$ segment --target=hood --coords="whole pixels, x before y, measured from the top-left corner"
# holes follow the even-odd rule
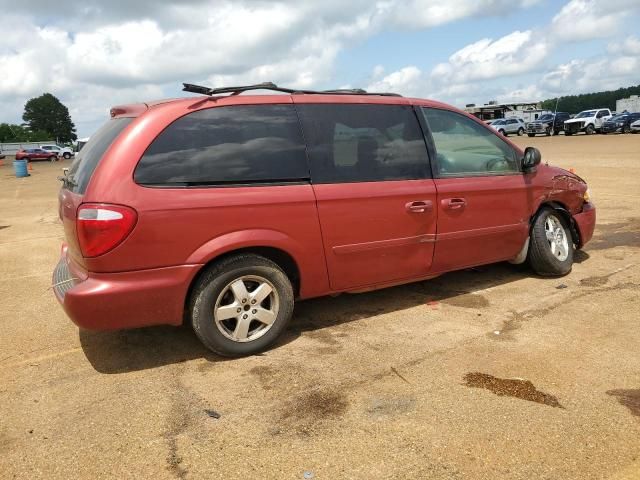
[[[567,179],[575,181],[582,183],[586,185],[587,182],[582,178],[576,174],[564,169],[563,168],[551,165],[547,165],[551,172],[554,180],[563,179]]]
[[[593,118],[594,117],[584,117],[582,118],[574,118],[566,120],[565,123],[575,123],[584,122],[589,120]]]

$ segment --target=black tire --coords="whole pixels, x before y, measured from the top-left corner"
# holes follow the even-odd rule
[[[595,133],[595,127],[591,124],[589,124],[586,128],[585,132],[586,132],[587,135],[591,135]]]
[[[501,130],[498,131],[498,133],[506,137],[507,135],[506,131],[501,129]]]
[[[631,132],[631,130],[630,125],[624,125],[622,129],[622,133],[627,134]]]
[[[242,254],[226,258],[208,268],[196,282],[190,301],[189,311],[193,328],[200,341],[209,349],[221,355],[233,357],[249,355],[261,352],[273,344],[286,327],[292,316],[294,305],[294,294],[290,280],[277,264],[266,258],[252,254]],[[229,286],[241,277],[261,277],[273,286],[278,304],[276,318],[266,332],[253,340],[241,342],[227,337],[222,331],[230,323],[222,323],[220,328],[214,317],[218,299],[229,293]],[[250,316],[252,306],[247,310],[248,302],[245,306],[238,305],[238,308],[244,308]],[[225,320],[225,322],[239,322],[240,318]],[[254,324],[258,320],[249,320],[250,325]],[[260,302],[257,306],[261,306],[264,302]],[[248,329],[250,337],[252,329]]]
[[[49,158],[50,162],[54,162],[57,161],[57,157],[55,156],[50,156]]]
[[[550,136],[551,134],[551,128],[549,127],[545,129],[545,132],[546,136]]]
[[[524,128],[520,127],[517,133],[518,136],[522,136],[525,132]]]
[[[554,129],[553,134],[554,132],[554,136],[558,136],[560,132],[560,130],[556,129]]]
[[[573,133],[566,130],[565,131],[565,136],[572,136],[573,134]]]
[[[63,155],[63,158],[68,160],[69,159],[71,158],[71,154],[67,152],[66,151]]]
[[[550,208],[543,208],[537,215],[531,228],[530,239],[530,243],[528,255],[528,262],[532,269],[538,274],[542,276],[560,276],[568,274],[572,270],[574,250],[571,231],[563,215],[560,213]],[[546,223],[549,218],[555,219],[564,231],[565,238],[567,242],[567,254],[566,258],[560,258],[552,253],[550,240],[547,237]]]
[[[528,133],[528,135],[527,133],[528,137],[533,137],[536,135],[532,133]]]

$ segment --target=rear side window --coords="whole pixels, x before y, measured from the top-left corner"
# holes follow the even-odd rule
[[[141,159],[134,173],[136,183],[152,186],[188,186],[292,182],[308,180],[309,174],[302,135],[293,105],[253,105],[220,107],[197,111],[180,118],[167,127],[151,144]]]
[[[84,194],[84,193],[94,171],[105,152],[122,131],[130,124],[133,118],[116,118],[108,121],[96,132],[92,136],[76,157],[70,168],[65,186],[75,193]]]
[[[395,105],[329,104],[308,104],[297,106],[303,126],[311,169],[312,183],[340,183],[429,178],[430,174],[426,146],[417,118],[412,107]]]

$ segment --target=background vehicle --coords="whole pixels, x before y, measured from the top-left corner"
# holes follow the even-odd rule
[[[564,122],[565,135],[569,136],[582,131],[589,135],[595,133],[601,129],[603,123],[612,116],[610,109],[593,109],[591,110],[582,111],[573,118]]]
[[[524,134],[526,127],[524,121],[518,118],[510,118],[506,119],[500,119],[492,121],[489,125],[496,130],[502,135],[506,136],[510,134],[516,134],[520,136]]]
[[[637,120],[630,125],[630,129],[632,133],[640,133],[640,120]]]
[[[527,133],[530,138],[538,134],[546,134],[548,137],[552,133],[557,136],[560,131],[564,131],[564,122],[570,119],[570,115],[565,112],[558,112],[554,114],[547,114],[543,115],[536,120],[528,123],[527,126]]]
[[[500,261],[529,264],[540,275],[564,275],[572,269],[574,244],[580,247],[592,237],[596,210],[588,200],[585,182],[568,171],[542,164],[538,150],[529,147],[525,152],[475,118],[439,102],[358,91],[303,92],[263,85],[217,89],[186,85],[186,91],[215,95],[215,103],[206,96],[164,102],[113,107],[110,119],[83,148],[71,166],[58,196],[66,240],[53,280],[55,294],[72,320],[86,329],[118,329],[190,321],[198,337],[209,349],[225,355],[245,355],[268,348],[287,326],[295,300],[343,292],[358,292],[430,278],[449,271]],[[267,88],[290,95],[238,95],[247,90]]]
[[[66,147],[61,147],[57,145],[44,144],[39,147],[44,150],[57,153],[57,155],[62,157],[65,159],[70,159],[74,154],[73,149]]]
[[[640,113],[623,113],[614,116],[609,119],[603,123],[601,130],[602,133],[605,134],[614,132],[629,133],[631,132],[631,124],[636,121],[640,120]]]
[[[15,156],[16,160],[25,160],[29,161],[36,160],[44,160],[57,161],[58,157],[57,153],[38,148],[32,148],[30,149],[22,149],[17,152]]]

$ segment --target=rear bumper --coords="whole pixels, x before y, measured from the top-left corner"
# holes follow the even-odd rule
[[[579,242],[578,247],[582,247],[591,240],[594,232],[596,221],[596,209],[594,204],[589,202],[584,205],[582,212],[573,216],[576,224],[579,235]]]
[[[201,265],[187,265],[121,273],[96,274],[74,275],[64,248],[62,255],[53,275],[54,293],[69,317],[79,327],[91,330],[109,330],[135,328],[156,325],[180,325],[183,321],[184,307],[189,285]]]

